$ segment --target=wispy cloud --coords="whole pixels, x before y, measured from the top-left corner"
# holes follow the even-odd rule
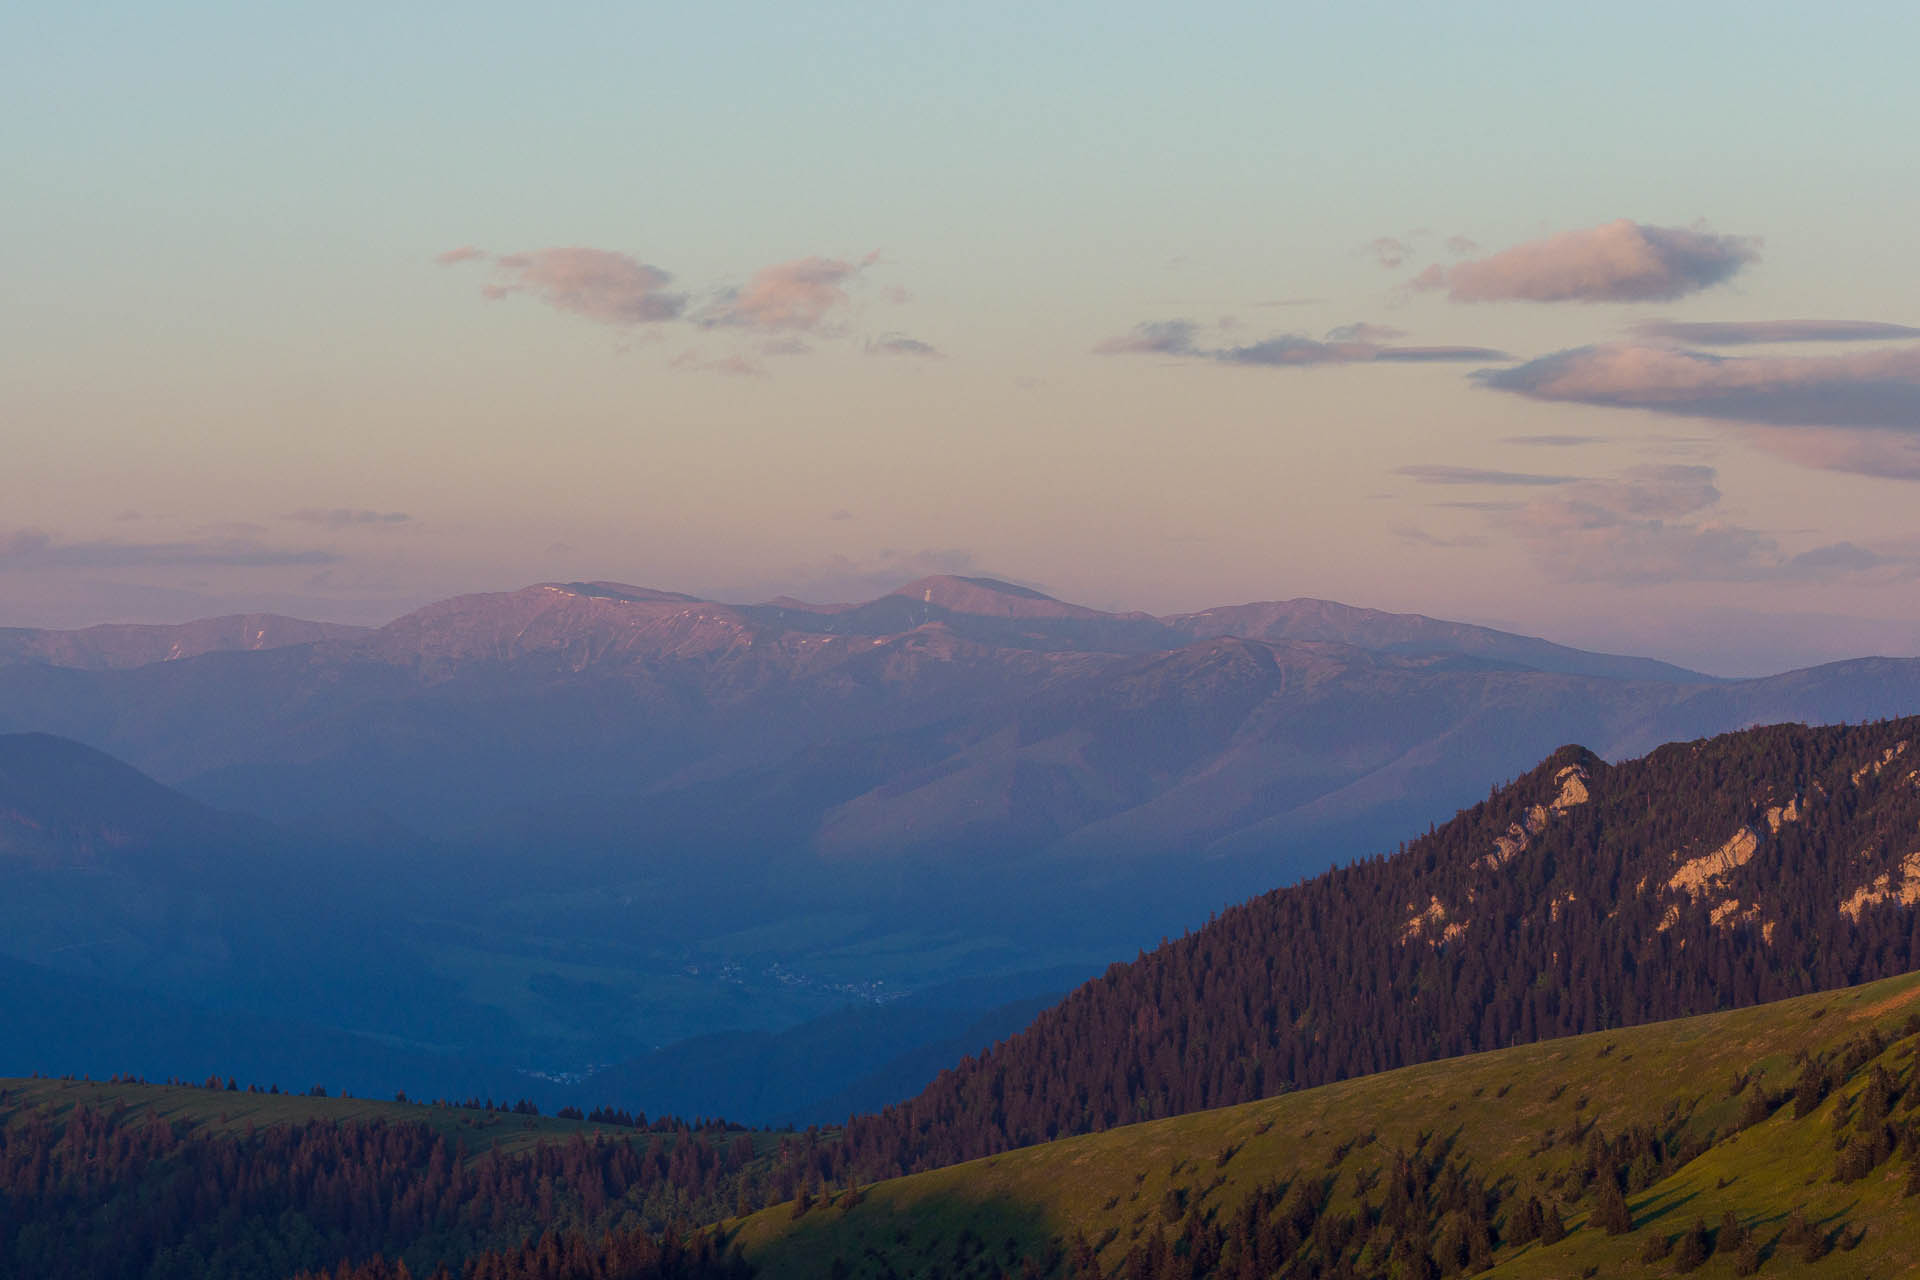
[[[0,569],[25,570],[68,569],[123,569],[161,567],[266,567],[327,565],[340,562],[341,556],[329,550],[276,548],[243,538],[219,538],[173,542],[65,541],[38,529],[22,529],[0,539]]]
[[[1870,341],[1920,338],[1920,328],[1883,322],[1832,320],[1800,320],[1733,322],[1680,322],[1668,320],[1655,320],[1634,325],[1633,332],[1642,338],[1708,346],[1734,346],[1774,343]]]
[[[1427,484],[1514,486],[1543,487],[1574,483],[1577,478],[1570,476],[1523,473],[1500,470],[1436,464],[1417,464],[1397,467],[1395,473]]]
[[[709,372],[736,378],[758,378],[768,376],[766,370],[751,359],[738,353],[711,358],[698,351],[688,350],[677,354],[670,362],[671,367],[682,371]]]
[[[1758,243],[1751,238],[1716,234],[1702,229],[1651,226],[1623,219],[1596,227],[1566,232],[1449,267],[1433,266],[1414,279],[1413,288],[1445,291],[1452,300],[1463,302],[1518,300],[1541,302],[1640,302],[1673,300],[1725,281],[1758,257]]]
[[[1200,331],[1198,325],[1189,320],[1175,319],[1142,323],[1127,334],[1104,340],[1095,346],[1094,351],[1099,354],[1158,354],[1187,355],[1198,354],[1194,341]]]
[[[1521,446],[1554,447],[1570,447],[1602,442],[1606,437],[1571,434],[1540,434],[1503,437],[1501,442]]]
[[[288,513],[285,519],[336,530],[362,526],[391,527],[411,522],[411,516],[401,512],[387,512],[358,508],[304,508]]]
[[[1384,362],[1417,363],[1455,362],[1486,363],[1511,359],[1506,353],[1490,348],[1462,346],[1386,346],[1364,342],[1326,342],[1289,335],[1266,340],[1258,343],[1206,353],[1211,359],[1230,364],[1272,366],[1301,366]]]
[[[1481,535],[1466,535],[1450,538],[1438,536],[1420,527],[1408,525],[1394,527],[1395,536],[1405,541],[1424,546],[1445,549],[1479,547],[1487,545],[1487,539]]]
[[[867,340],[864,350],[870,355],[894,355],[933,358],[939,358],[944,354],[930,343],[899,333],[891,333]]]
[[[1225,365],[1292,367],[1365,363],[1501,362],[1512,359],[1505,353],[1492,348],[1465,346],[1392,346],[1371,338],[1343,337],[1357,333],[1383,335],[1392,331],[1363,324],[1343,326],[1330,332],[1325,341],[1300,335],[1282,335],[1245,345],[1200,345],[1201,326],[1191,320],[1178,319],[1140,324],[1132,332],[1102,341],[1092,349],[1098,354],[1158,354],[1202,359]]]
[[[1582,480],[1556,487],[1521,505],[1486,512],[1490,529],[1521,544],[1546,574],[1561,581],[1636,584],[1702,581],[1804,581],[1827,580],[1879,570],[1908,574],[1914,567],[1911,559],[1840,540],[1792,551],[1773,533],[1726,519],[1716,512],[1721,497],[1714,468],[1695,465],[1656,465],[1631,468],[1615,476]]]
[[[1399,269],[1414,254],[1415,248],[1409,239],[1382,235],[1363,246],[1363,251],[1382,267],[1390,269]]]
[[[1331,329],[1327,335],[1328,340],[1344,342],[1352,341],[1382,343],[1407,336],[1405,331],[1392,326],[1361,322],[1356,322]]]
[[[677,286],[671,272],[623,252],[587,247],[561,247],[495,255],[470,245],[440,253],[436,260],[449,266],[479,261],[490,266],[493,275],[481,292],[494,301],[525,294],[557,310],[624,329],[686,321],[713,332],[736,330],[755,336],[760,355],[800,355],[812,349],[801,337],[845,338],[853,283],[880,260],[876,254],[857,260],[810,256],[768,266],[753,273],[745,283],[695,292]],[[682,357],[675,365],[735,374],[763,372],[746,354],[710,359]],[[892,354],[938,354],[928,345],[900,334],[888,334],[873,349]],[[883,295],[894,301],[904,301],[908,295],[897,287]]]

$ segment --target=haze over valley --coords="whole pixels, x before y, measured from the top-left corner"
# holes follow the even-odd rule
[[[87,983],[96,1000],[173,1000],[233,1042],[232,1018],[298,1023],[249,1050],[260,1074],[293,1077],[330,1030],[344,1033],[359,1091],[479,1088],[757,1121],[831,1119],[903,1096],[1112,961],[1201,924],[1220,906],[1394,845],[1570,741],[1622,760],[1663,742],[1783,720],[1868,720],[1920,704],[1920,661],[1871,659],[1739,682],[1444,621],[1299,599],[1165,616],[1097,611],[993,580],[938,576],[856,605],[726,604],[617,584],[552,583],[438,603],[377,628],[329,627],[264,616],[145,628],[5,632],[0,695],[13,875],[6,954],[49,975],[13,986],[14,1000],[42,1008],[47,984]],[[62,1069],[172,1071],[180,1039],[117,1020],[64,1035]],[[16,1053],[48,1031],[16,1010]]]

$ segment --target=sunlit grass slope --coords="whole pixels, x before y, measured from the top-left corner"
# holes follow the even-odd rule
[[[1920,1030],[1920,973],[1868,985],[1725,1013],[1576,1037],[1426,1064],[1251,1103],[1077,1137],[860,1189],[820,1188],[804,1211],[780,1205],[737,1223],[737,1238],[766,1277],[917,1276],[1080,1275],[1177,1276],[1207,1274],[1416,1276],[1475,1270],[1496,1276],[1737,1275],[1758,1260],[1758,1274],[1881,1277],[1920,1274],[1920,1195],[1909,1195],[1920,1116],[1915,1056]],[[1516,1243],[1527,1200],[1537,1199],[1567,1230],[1563,1240]],[[1622,1187],[1632,1229],[1611,1235],[1596,1221],[1607,1181]],[[1242,1270],[1249,1223],[1283,1266]],[[1410,1198],[1391,1189],[1408,1169],[1425,1170]],[[1474,1214],[1459,1211],[1464,1185],[1484,1227],[1474,1257]],[[1683,1238],[1700,1221],[1711,1257],[1691,1268],[1703,1241]]]

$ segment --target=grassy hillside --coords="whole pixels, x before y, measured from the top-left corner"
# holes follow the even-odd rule
[[[1701,1220],[1715,1249],[1697,1275],[1743,1275],[1723,1214],[1752,1236],[1761,1274],[1885,1277],[1920,1273],[1920,1196],[1908,1195],[1920,1098],[1914,1053],[1920,1045],[1920,973],[1741,1010],[1434,1062],[1274,1098],[1076,1137],[859,1189],[824,1189],[805,1212],[779,1205],[737,1223],[737,1238],[764,1276],[984,1276],[1035,1273],[1158,1276],[1209,1274],[1417,1276],[1466,1269],[1504,1277],[1664,1275],[1687,1269],[1685,1233]],[[1530,1197],[1552,1210],[1568,1232],[1559,1242],[1514,1244]],[[1608,1181],[1617,1178],[1631,1215],[1631,1230],[1610,1235],[1595,1222]],[[1487,1225],[1486,1252],[1470,1260],[1476,1216]],[[1242,1270],[1263,1231],[1268,1262]],[[1404,1240],[1423,1241],[1431,1269]],[[1657,1259],[1649,1238],[1673,1242]]]

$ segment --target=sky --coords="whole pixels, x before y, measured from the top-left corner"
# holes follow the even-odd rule
[[[71,626],[261,610],[375,623],[442,596],[556,580],[611,579],[727,599],[864,599],[931,571],[997,576],[1099,607],[1172,611],[1301,595],[1453,618],[1740,675],[1869,653],[1920,654],[1920,166],[1914,5],[1661,4],[909,5],[62,5],[25,0],[0,12],[0,448],[0,625]]]

